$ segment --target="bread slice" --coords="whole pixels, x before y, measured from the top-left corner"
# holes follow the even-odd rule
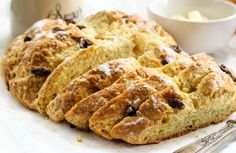
[[[157,69],[139,68],[135,70],[124,75],[120,78],[114,83],[110,86],[102,90],[87,97],[81,101],[76,104],[65,116],[66,120],[72,124],[78,127],[78,128],[87,130],[89,129],[88,125],[88,121],[93,114],[95,112],[113,98],[124,92],[130,85],[134,83],[143,81],[147,78],[153,75],[159,71]]]
[[[179,130],[179,121],[185,122],[186,127],[191,126],[192,122],[190,122],[183,117],[185,117],[193,113],[194,113],[194,108],[188,95],[183,93],[176,88],[168,87],[163,90],[159,91],[152,95],[144,102],[140,106],[136,111],[136,115],[132,116],[126,116],[117,124],[110,130],[110,134],[113,139],[121,139],[132,144],[142,144],[158,142],[161,137],[169,136],[169,134]],[[173,114],[179,114],[171,118],[169,117]],[[169,125],[166,125],[170,122],[174,122],[174,126],[173,124]]]
[[[134,57],[135,55],[133,52],[134,45],[129,39],[119,37],[119,38],[104,40],[97,44],[86,49],[80,51],[75,55],[66,60],[61,64],[52,72],[43,85],[38,94],[38,98],[33,102],[33,106],[39,113],[46,114],[46,108],[50,101],[54,99],[61,90],[69,83],[74,79],[79,76],[91,69],[103,63],[110,61],[110,60],[125,57]]]
[[[64,116],[66,112],[70,110],[72,106],[84,98],[93,93],[108,86],[109,86],[124,74],[137,68],[141,66],[135,58],[127,58],[125,59],[118,59],[110,61],[99,66],[94,69],[90,70],[81,76],[77,78],[70,83],[58,94],[56,98],[49,103],[47,107],[47,113],[52,120],[58,122],[64,120]]]
[[[159,72],[141,82],[135,83],[130,85],[128,89],[121,94],[111,100],[93,114],[89,121],[89,128],[97,134],[108,139],[112,139],[110,132],[113,126],[123,119],[125,116],[130,115],[135,115],[135,110],[137,110],[142,103],[151,95],[158,91],[162,90],[167,87],[169,86],[174,87],[172,88],[177,87],[175,83],[172,80],[172,79],[165,75],[160,72]]]
[[[110,133],[112,138],[117,139],[121,139],[129,143],[134,144],[138,144],[157,143],[162,140],[165,139],[181,135],[198,128],[206,126],[212,123],[217,123],[223,120],[234,111],[236,110],[236,99],[235,87],[234,83],[230,77],[223,73],[214,71],[205,76],[197,86],[197,90],[190,94],[186,94],[177,90],[173,91],[169,90],[155,94],[155,100],[151,98],[141,105],[137,112],[137,116],[131,117],[127,117],[113,127]],[[173,97],[177,97],[178,101],[175,102],[176,106],[182,106],[180,107],[174,107],[173,102],[170,103],[169,99],[164,96],[166,95],[170,95],[170,93],[175,93]],[[158,108],[156,108],[152,105],[149,105],[153,100],[158,103]],[[187,98],[179,98],[181,97],[189,97]]]

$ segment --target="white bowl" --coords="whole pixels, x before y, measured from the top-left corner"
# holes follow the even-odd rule
[[[150,18],[156,21],[175,38],[178,44],[187,52],[191,54],[201,52],[205,52],[209,53],[211,52],[220,50],[225,47],[234,34],[236,27],[236,6],[232,3],[226,1],[220,0],[155,0],[150,3],[148,8]],[[175,14],[184,15],[188,12],[193,10],[197,10],[204,16],[208,17],[209,21],[198,22],[190,21],[184,21],[172,19],[171,16]]]

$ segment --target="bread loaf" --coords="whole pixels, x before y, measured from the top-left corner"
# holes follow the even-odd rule
[[[131,144],[142,144],[157,143],[165,139],[175,137],[204,126],[221,121],[236,110],[236,95],[235,76],[232,70],[221,64],[219,65],[207,54],[201,53],[190,56],[177,45],[172,37],[153,21],[143,19],[137,15],[130,15],[117,11],[102,11],[77,23],[70,20],[58,20],[45,19],[36,23],[24,33],[16,38],[9,46],[2,63],[3,73],[11,94],[25,106],[36,110],[42,114],[47,115],[54,121],[58,122],[64,120],[83,130],[91,130],[97,134],[109,140],[122,140]]]

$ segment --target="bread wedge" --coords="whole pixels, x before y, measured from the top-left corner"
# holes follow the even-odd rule
[[[136,111],[136,115],[130,116],[126,116],[117,124],[110,129],[110,134],[113,139],[121,139],[132,144],[141,144],[152,143],[160,141],[161,137],[169,136],[169,134],[179,130],[179,126],[178,122],[185,122],[186,127],[191,126],[192,122],[186,121],[184,117],[189,115],[194,112],[194,108],[189,97],[185,94],[178,90],[178,88],[167,87],[163,90],[159,91],[152,95],[144,102],[140,106]],[[168,125],[169,122],[174,122],[175,125]],[[169,117],[173,114],[179,114],[171,118]]]
[[[72,106],[84,98],[95,92],[100,90],[108,86],[109,86],[118,79],[124,74],[129,72],[141,66],[135,58],[124,58],[126,59],[121,58],[123,59],[118,59],[110,61],[99,66],[91,70],[90,70],[81,76],[77,78],[70,83],[58,94],[56,98],[49,103],[47,107],[47,113],[52,120],[58,122],[64,120],[64,116],[66,112],[70,110]]]

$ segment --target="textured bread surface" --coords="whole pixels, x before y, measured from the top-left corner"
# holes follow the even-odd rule
[[[136,82],[139,82],[144,80],[157,72],[159,70],[153,69],[149,69],[140,68],[128,73],[121,77],[114,83],[110,86],[100,91],[89,96],[76,104],[66,115],[66,120],[72,124],[73,124],[79,128],[84,129],[88,129],[88,122],[90,118],[93,114],[95,112],[113,98],[119,95],[125,91],[130,85]]]
[[[35,109],[41,113],[45,114],[45,110],[50,101],[54,99],[61,90],[69,83],[77,77],[78,77],[92,68],[94,68],[99,65],[106,62],[111,61],[109,60],[125,57],[133,57],[134,53],[132,52],[133,46],[131,41],[125,38],[115,38],[115,39],[103,41],[96,45],[89,47],[86,49],[82,50],[62,63],[55,69],[47,79],[43,85],[38,93],[38,97],[32,104]]]
[[[211,56],[201,53],[190,56],[177,45],[173,38],[156,23],[152,21],[144,19],[137,15],[128,15],[119,11],[102,11],[88,17],[76,24],[73,20],[63,19],[44,19],[35,23],[27,31],[15,38],[6,50],[2,63],[3,72],[9,91],[20,103],[29,108],[48,116],[52,121],[59,122],[64,120],[83,130],[90,130],[100,136],[110,140],[121,140],[131,144],[142,144],[157,143],[165,139],[178,136],[213,123],[217,123],[227,118],[232,112],[236,111],[236,77],[231,69],[222,64],[218,65]]]
[[[32,107],[41,113],[45,114],[45,110],[48,103],[55,98],[60,91],[69,83],[74,79],[84,73],[90,69],[95,67],[103,63],[113,59],[129,57],[137,57],[141,55],[147,51],[157,48],[159,46],[175,46],[176,44],[172,37],[168,33],[164,32],[162,28],[154,22],[142,20],[140,17],[134,16],[126,16],[120,12],[101,12],[93,16],[88,19],[84,21],[86,26],[91,27],[95,30],[95,34],[96,44],[86,49],[80,50],[76,55],[65,61],[56,68],[48,78],[42,87],[38,94],[38,98],[34,101]],[[68,79],[61,80],[61,78],[65,78],[66,75]],[[101,22],[103,26],[99,27]],[[69,69],[65,69],[66,66]],[[56,83],[60,81],[60,84]],[[136,36],[138,39],[137,41]]]
[[[8,86],[10,91],[15,98],[27,107],[31,107],[31,104],[34,99],[37,98],[37,94],[39,90],[51,72],[66,58],[78,52],[79,49],[88,46],[80,46],[81,40],[86,40],[92,44],[93,44],[93,40],[82,31],[74,24],[68,24],[64,21],[60,19],[57,20],[45,19],[37,22],[33,25],[23,34],[17,37],[13,42],[8,48],[5,56],[3,60],[3,72],[5,76],[6,80]]]
[[[49,103],[47,107],[47,113],[51,119],[57,122],[58,122],[64,119],[65,112],[66,113],[70,110],[72,106],[84,98],[95,92],[105,88],[105,87],[109,86],[124,74],[131,71],[141,66],[135,58],[127,58],[125,59],[119,59],[110,61],[99,66],[94,69],[90,70],[81,76],[77,78],[70,83],[58,94],[56,98]]]
[[[167,85],[171,86],[171,84],[175,85],[176,84],[172,83],[171,79],[157,72],[157,73],[151,76],[142,82],[134,83],[129,86],[124,92],[111,100],[97,111],[96,111],[90,119],[89,122],[90,129],[92,130],[99,135],[101,135],[106,138],[111,139],[111,137],[109,134],[112,127],[128,114],[129,115],[127,108],[131,108],[134,111],[139,108],[140,105],[151,95],[158,91],[163,89],[167,87]]]
[[[201,54],[190,57],[193,61],[176,75],[174,76],[174,80],[178,86],[178,88],[171,88],[169,87],[148,97],[150,98],[142,103],[133,115],[124,116],[125,112],[125,108],[119,113],[119,111],[110,111],[108,110],[121,108],[122,101],[116,103],[120,106],[118,107],[113,103],[114,99],[107,103],[112,103],[112,105],[105,106],[94,114],[90,119],[91,123],[90,122],[91,129],[100,135],[108,139],[121,139],[132,144],[137,144],[156,143],[162,140],[176,135],[180,135],[187,132],[211,123],[216,123],[227,117],[229,115],[236,109],[235,96],[235,86],[233,80],[230,76],[220,69],[218,65],[213,62],[212,59],[204,54]],[[197,60],[200,56],[209,60],[201,61]],[[123,116],[118,121],[114,118],[119,118],[119,116]],[[113,113],[118,113],[117,116]],[[106,110],[110,112],[105,113]]]

